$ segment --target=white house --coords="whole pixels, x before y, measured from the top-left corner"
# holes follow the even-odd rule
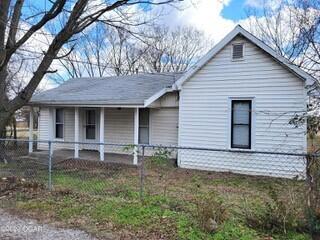
[[[60,140],[64,141],[132,144],[175,145],[191,147],[224,149],[229,151],[194,151],[185,149],[177,151],[179,167],[220,171],[229,171],[249,174],[270,175],[289,177],[296,176],[297,170],[303,171],[304,163],[300,156],[292,156],[264,155],[255,152],[259,151],[278,152],[305,152],[307,147],[306,126],[294,127],[288,123],[294,114],[306,111],[306,102],[307,98],[306,83],[315,80],[303,71],[278,55],[269,47],[239,26],[237,26],[189,71],[183,74],[140,74],[120,77],[71,79],[55,89],[49,90],[33,97],[30,105],[40,107],[39,128],[39,140]],[[73,148],[75,157],[79,157],[79,144],[61,144],[55,148]],[[102,161],[108,149],[100,145],[100,157]],[[48,146],[39,144],[38,149],[44,149]],[[133,163],[137,163],[136,156]]]

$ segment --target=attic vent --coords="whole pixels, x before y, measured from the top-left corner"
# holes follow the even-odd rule
[[[233,44],[232,47],[233,45],[232,52],[232,59],[235,60],[243,59],[244,45],[243,43],[238,43],[240,44]]]

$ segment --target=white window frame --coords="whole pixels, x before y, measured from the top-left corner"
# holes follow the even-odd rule
[[[150,115],[151,117],[150,109],[146,108],[144,109],[148,111],[148,123],[147,127],[146,125],[141,125],[141,122],[139,118],[139,128],[138,127],[139,134],[138,143],[141,144],[150,144],[150,131],[151,133],[150,128]],[[141,143],[140,140],[140,128],[147,128],[148,130],[148,143]],[[139,112],[140,110],[143,111],[141,110],[145,108],[141,108],[140,107]],[[139,117],[141,116],[140,111],[139,113]]]
[[[99,129],[100,125],[99,124],[98,113],[98,109],[94,108],[85,108],[84,111],[84,138],[86,142],[91,142],[89,141],[93,142],[97,141],[97,140],[99,136]],[[87,121],[87,114],[86,116],[87,111],[89,111],[92,110],[95,112],[95,139],[87,139],[86,133]]]
[[[231,52],[230,50],[231,55],[231,59],[233,62],[244,61],[245,59],[245,52],[246,48],[245,45],[247,45],[243,42],[233,42],[231,45]],[[242,45],[243,47],[243,54],[242,58],[240,58],[234,59],[233,56],[233,49],[234,45]]]
[[[65,116],[65,112],[64,108],[55,108],[54,111],[54,139],[57,140],[64,140],[65,134],[64,129],[65,131],[65,118],[64,120]],[[62,138],[58,138],[56,135],[56,128],[57,124],[62,124],[62,134],[63,134]],[[62,110],[62,123],[57,123],[56,120],[56,113],[58,109],[61,110]]]
[[[254,151],[256,146],[256,138],[255,140],[256,132],[256,98],[253,96],[246,97],[242,96],[237,96],[239,97],[228,97],[228,112],[227,133],[227,149],[237,151]],[[251,128],[251,147],[250,149],[238,148],[232,148],[231,145],[232,142],[231,137],[232,117],[232,101],[235,100],[244,100],[251,101]]]

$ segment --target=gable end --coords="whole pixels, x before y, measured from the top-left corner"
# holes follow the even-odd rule
[[[173,85],[173,89],[178,89],[179,91],[182,87],[182,85],[213,58],[227,45],[234,39],[238,36],[241,36],[271,56],[275,60],[278,62],[285,68],[294,74],[300,79],[304,81],[317,82],[314,78],[304,71],[298,67],[289,62],[288,60],[283,57],[279,55],[271,48],[264,43],[253,35],[245,30],[239,25],[238,25],[222,40],[214,47],[202,58],[198,61],[199,62],[195,65],[185,74]]]

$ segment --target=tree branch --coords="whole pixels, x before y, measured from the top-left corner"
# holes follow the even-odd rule
[[[0,56],[4,55],[2,54],[4,49],[5,39],[5,34],[7,25],[8,17],[8,13],[11,0],[1,0],[0,3]],[[1,60],[0,62],[1,64]]]
[[[13,46],[7,49],[5,59],[2,65],[0,65],[0,72],[5,65],[9,62],[9,60],[19,47],[20,47],[37,31],[42,28],[45,24],[56,17],[62,10],[65,5],[67,0],[56,0],[56,1],[51,8],[42,18],[39,22],[34,25],[23,35],[21,39],[16,42]]]
[[[16,42],[16,36],[19,22],[21,14],[21,10],[24,3],[24,0],[17,0],[15,5],[14,7],[14,11],[11,20],[11,22],[8,36],[6,48],[8,49],[12,47]]]

